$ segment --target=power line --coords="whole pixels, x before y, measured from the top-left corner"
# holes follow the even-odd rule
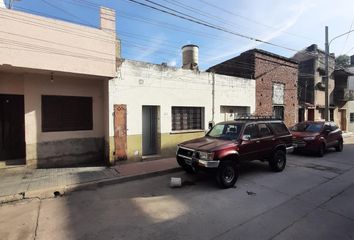
[[[255,20],[251,18],[246,17],[239,14],[237,14],[226,9],[220,7],[214,4],[208,2],[204,0],[197,0],[203,3],[221,11],[237,17],[241,18],[245,20],[261,26],[269,28],[276,30],[278,30],[276,27],[269,25],[263,23]],[[298,37],[305,39],[311,40],[313,40],[309,38],[301,35],[296,34],[286,31],[280,31],[285,33],[287,33],[286,34]]]
[[[82,18],[77,16],[66,10],[47,1],[45,0],[40,0],[44,3],[53,8],[60,10],[62,12],[63,12],[68,15],[78,19],[82,21],[83,22],[85,22],[88,26],[95,27],[94,25],[93,25],[85,19]]]
[[[176,11],[172,11],[172,12],[149,5],[135,0],[126,0],[145,7],[171,15],[197,24],[217,30],[224,32],[247,39],[252,41],[259,42],[276,47],[281,48],[288,50],[297,52],[297,50],[277,44],[267,41],[262,40],[254,37],[249,36],[226,29],[219,26],[204,22],[204,21],[197,20],[187,17],[186,16],[177,14]],[[152,2],[154,1],[146,0],[145,1]]]
[[[90,28],[90,31],[81,28],[79,30],[77,26],[72,26],[66,25],[65,28],[61,27],[60,26],[60,25],[54,22],[45,20],[46,19],[39,19],[34,17],[28,16],[25,17],[27,18],[16,17],[12,15],[8,15],[4,14],[6,15],[0,15],[0,19],[1,18],[17,22],[24,23],[30,25],[36,26],[65,33],[69,33],[75,35],[84,37],[103,41],[108,42],[114,42],[116,41],[112,40],[112,36],[107,34],[106,37],[102,36],[101,32],[102,30],[95,28]],[[24,8],[16,7],[17,8],[26,10],[42,14],[41,12],[35,11],[28,9]],[[93,31],[100,31],[99,33]],[[34,20],[29,20],[29,19],[33,19]],[[84,26],[88,28],[90,27]]]
[[[346,37],[346,39],[342,49],[341,54],[342,54],[344,50],[348,40],[350,34],[352,29],[352,27],[354,23],[354,17],[353,19],[350,26],[348,33]]]
[[[58,45],[66,47],[73,48],[77,50],[77,49],[90,52],[93,52],[98,54],[111,56],[115,56],[115,54],[109,53],[105,53],[101,51],[98,51],[90,49],[74,46],[57,42],[58,41],[51,41],[37,38],[24,35],[20,34],[10,33],[12,32],[2,31],[0,30],[1,33],[4,33],[10,35],[21,37],[34,40],[39,41],[56,45]]]
[[[20,41],[16,41],[12,39],[0,38],[0,43],[20,47],[27,49],[37,50],[41,51],[45,53],[53,53],[53,54],[69,56],[80,58],[88,59],[101,62],[115,62],[115,59],[98,57],[90,55],[77,53],[77,52],[68,51],[66,50],[53,48],[49,47],[45,47],[40,45],[32,44],[25,42]]]
[[[140,47],[141,49],[141,46],[137,46],[135,43],[135,47]],[[247,64],[245,63],[238,63],[241,64]],[[175,55],[174,52],[173,55]],[[151,2],[151,1],[150,0],[150,2]],[[143,47],[143,49],[144,49],[144,48]],[[169,54],[170,54],[170,53],[169,52]]]

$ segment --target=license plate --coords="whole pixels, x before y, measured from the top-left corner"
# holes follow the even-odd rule
[[[191,166],[192,164],[192,160],[190,159],[184,159],[186,164]]]

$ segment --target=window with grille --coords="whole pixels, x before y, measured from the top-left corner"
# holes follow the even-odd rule
[[[172,107],[172,131],[189,130],[203,130],[204,128],[204,107]]]
[[[350,123],[353,123],[354,121],[354,113],[350,113]]]
[[[93,130],[93,116],[92,101],[92,97],[61,96],[54,96],[42,95],[42,132],[63,131]]]
[[[273,106],[273,116],[278,119],[283,120],[284,120],[284,106]]]
[[[330,116],[330,121],[334,121],[334,110],[332,109],[329,110]]]

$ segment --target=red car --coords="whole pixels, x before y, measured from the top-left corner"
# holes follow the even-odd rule
[[[221,188],[228,188],[234,186],[237,180],[239,173],[239,165],[244,162],[255,160],[267,161],[271,169],[276,172],[282,172],[286,165],[286,153],[293,150],[291,134],[283,122],[269,118],[251,116],[247,118],[238,119],[234,121],[224,122],[217,124],[207,133],[205,137],[183,142],[177,146],[176,158],[179,165],[186,171],[191,173],[195,173],[199,170],[205,170],[215,172],[217,182]]]
[[[322,157],[328,148],[334,147],[340,153],[343,149],[343,141],[342,132],[334,122],[320,121],[305,121],[297,124],[290,129],[293,136],[293,142],[295,151],[304,150],[315,152],[320,157]]]

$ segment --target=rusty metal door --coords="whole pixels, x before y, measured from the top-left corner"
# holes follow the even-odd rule
[[[114,132],[115,154],[115,159],[118,160],[126,160],[127,158],[127,108],[125,104],[117,104],[119,105],[114,105]]]

